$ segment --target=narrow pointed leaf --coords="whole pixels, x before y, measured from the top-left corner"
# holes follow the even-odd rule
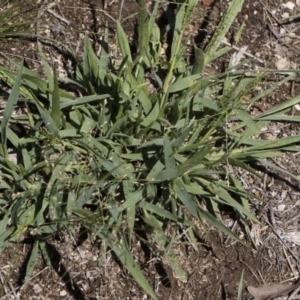
[[[18,101],[19,97],[21,81],[22,74],[23,70],[23,66],[20,67],[22,68],[20,68],[11,92],[9,96],[3,113],[3,117],[1,121],[1,129],[0,127],[1,133],[1,147],[6,147],[7,135],[7,126],[13,112]]]
[[[31,277],[35,266],[37,262],[38,256],[39,243],[40,242],[36,241],[33,246],[30,256],[29,260],[28,261],[26,269],[26,274],[24,284],[24,289],[27,286]]]
[[[151,287],[143,274],[125,245],[124,240],[122,239],[115,245],[111,245],[112,249],[115,253],[121,262],[126,268],[130,274],[135,280],[152,299],[156,299],[156,297]]]
[[[128,40],[126,35],[124,31],[120,22],[118,20],[117,22],[117,36],[118,44],[120,48],[122,55],[125,60],[128,67],[131,68],[132,64],[132,59],[131,52]]]
[[[55,66],[54,65],[53,76],[53,90],[52,103],[51,116],[57,128],[59,128],[61,124],[61,116],[60,99],[58,82],[57,75],[57,70]]]

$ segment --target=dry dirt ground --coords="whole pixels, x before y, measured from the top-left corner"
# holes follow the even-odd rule
[[[240,236],[246,239],[247,247],[234,242],[211,228],[205,233],[199,232],[199,252],[187,245],[178,245],[177,255],[188,276],[187,284],[175,279],[168,264],[160,259],[157,253],[143,245],[136,243],[133,248],[133,254],[156,293],[158,299],[165,300],[172,299],[236,299],[239,281],[244,269],[244,287],[255,286],[267,283],[295,283],[299,276],[299,261],[298,257],[300,242],[299,219],[300,203],[298,199],[300,194],[299,183],[268,169],[257,166],[264,177],[264,181],[254,179],[246,173],[238,174],[247,189],[265,199],[263,203],[253,202],[252,208],[260,218],[261,224],[249,224],[257,249],[248,239],[242,223],[234,224],[228,217],[227,223]],[[102,265],[98,267],[99,244],[86,236],[82,235],[79,243],[69,232],[62,232],[47,242],[52,258],[52,268],[47,267],[40,258],[28,287],[22,289],[29,252],[33,244],[29,238],[16,245],[8,247],[0,256],[0,279],[3,285],[0,291],[0,299],[74,299],[78,300],[107,299],[149,299],[117,261],[112,253],[108,253]],[[247,51],[259,59],[252,62],[252,67],[257,68],[265,66],[271,68],[299,68],[300,46],[299,36],[300,30],[298,19],[279,27],[276,19],[281,20],[288,15],[295,15],[300,12],[300,0],[271,0],[246,0],[243,8],[227,37],[228,42],[234,42],[233,37],[244,21],[245,27],[242,39],[234,46],[239,47],[248,45]],[[115,35],[114,23],[107,14],[117,19],[120,5],[119,0],[112,4],[107,0],[107,7],[99,0],[56,0],[51,8],[60,18],[45,11],[40,17],[39,33],[53,38],[59,43],[58,50],[49,44],[47,49],[52,60],[61,64],[60,72],[68,63],[68,59],[64,56],[63,45],[68,45],[80,53],[85,31],[96,32],[90,35],[95,41],[95,48],[99,47],[97,42],[102,35],[107,21],[110,37]],[[192,39],[199,45],[205,41],[206,36],[212,33],[229,1],[223,0],[209,1],[199,1],[198,14],[192,21],[188,29]],[[251,113],[258,113],[285,101],[300,93],[300,83],[298,77],[293,83],[288,83],[250,109]],[[25,58],[28,65],[34,68],[38,68],[35,44],[29,41],[15,43],[2,46],[1,53]],[[300,128],[298,123],[291,124],[280,122],[271,124],[262,138],[270,139],[290,135],[298,135]],[[132,35],[135,27],[137,6],[136,1],[125,0],[122,15],[124,20],[123,25],[126,32]],[[299,177],[299,154],[286,154],[275,162]],[[211,70],[222,70],[230,56],[212,65]],[[241,299],[253,299],[245,287]],[[50,1],[37,1],[40,8],[51,3]],[[111,45],[113,55],[117,55],[116,48]],[[299,114],[295,107],[289,114]],[[288,299],[285,295],[275,299]],[[273,80],[283,79],[279,77]]]

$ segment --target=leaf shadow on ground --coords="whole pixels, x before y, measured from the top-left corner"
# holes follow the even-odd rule
[[[73,296],[75,300],[85,300],[84,295],[80,288],[76,282],[62,262],[62,256],[60,252],[56,249],[57,248],[46,241],[46,248],[48,255],[50,258],[51,265],[53,269],[61,279],[65,286],[68,291],[69,295]],[[23,244],[29,244],[30,248],[27,254],[20,267],[18,281],[17,279],[18,286],[22,286],[25,280],[26,272],[27,265],[30,258],[32,249],[33,249],[34,239],[29,237],[22,241]]]

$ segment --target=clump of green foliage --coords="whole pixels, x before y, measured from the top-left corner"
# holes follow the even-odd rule
[[[0,3],[1,10],[0,15],[0,36],[1,42],[7,41],[7,38],[16,37],[20,37],[29,33],[33,32],[35,20],[37,15],[35,7],[35,4],[33,0],[16,0],[12,1],[6,0],[1,0]]]
[[[131,255],[132,241],[145,240],[137,233],[144,229],[149,242],[170,264],[176,277],[185,282],[187,278],[173,251],[180,238],[177,228],[184,229],[187,240],[197,252],[197,240],[193,229],[196,221],[213,226],[235,239],[240,240],[221,221],[221,207],[230,206],[246,227],[249,220],[258,221],[249,209],[249,200],[256,197],[246,192],[232,170],[235,166],[259,176],[248,164],[254,161],[271,165],[266,159],[277,156],[286,151],[298,151],[295,145],[299,143],[300,137],[288,137],[273,141],[262,140],[254,137],[271,121],[280,119],[284,111],[299,101],[297,97],[257,116],[252,116],[246,112],[246,107],[294,76],[293,74],[258,96],[252,97],[252,93],[266,73],[255,73],[246,77],[243,60],[235,66],[230,60],[227,70],[219,74],[207,76],[204,71],[212,61],[228,52],[230,48],[219,49],[220,44],[245,1],[233,0],[205,50],[195,47],[195,60],[193,65],[187,65],[184,58],[183,39],[185,30],[197,5],[197,0],[183,0],[177,2],[176,12],[168,10],[172,40],[167,61],[161,59],[161,31],[155,21],[159,0],[155,4],[153,13],[150,17],[146,14],[145,1],[139,1],[138,28],[138,53],[132,53],[128,39],[119,20],[116,21],[118,43],[123,60],[117,66],[111,61],[108,46],[108,32],[105,33],[100,56],[96,55],[87,35],[84,42],[83,62],[76,65],[74,78],[59,78],[44,56],[42,46],[38,45],[47,80],[42,80],[38,74],[16,63],[19,69],[18,74],[0,66],[0,77],[13,87],[1,120],[0,193],[1,216],[0,221],[0,252],[12,242],[18,241],[24,232],[30,231],[35,241],[28,263],[25,284],[29,282],[40,250],[46,262],[50,265],[47,240],[53,234],[64,228],[74,232],[74,224],[79,224],[101,240],[101,252],[102,258],[110,248],[142,288],[155,300],[155,294]],[[26,136],[19,138],[8,125],[15,122],[22,124],[27,131]],[[25,115],[12,117],[13,110],[21,97],[27,109]],[[9,154],[9,146],[18,152],[17,162],[13,161]],[[151,76],[156,85],[155,90],[150,90],[146,77]],[[164,229],[167,222],[172,224],[167,234]],[[242,102],[246,95],[250,97],[247,103]],[[65,87],[72,85],[72,92]],[[65,89],[61,88],[60,83],[64,83]]]

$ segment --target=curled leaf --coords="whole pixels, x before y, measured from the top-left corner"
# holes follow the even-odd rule
[[[286,295],[292,291],[296,288],[296,284],[290,285],[292,284],[284,283],[275,283],[273,284],[264,284],[257,287],[250,286],[247,288],[249,293],[256,299],[254,300],[265,300],[277,297]]]

